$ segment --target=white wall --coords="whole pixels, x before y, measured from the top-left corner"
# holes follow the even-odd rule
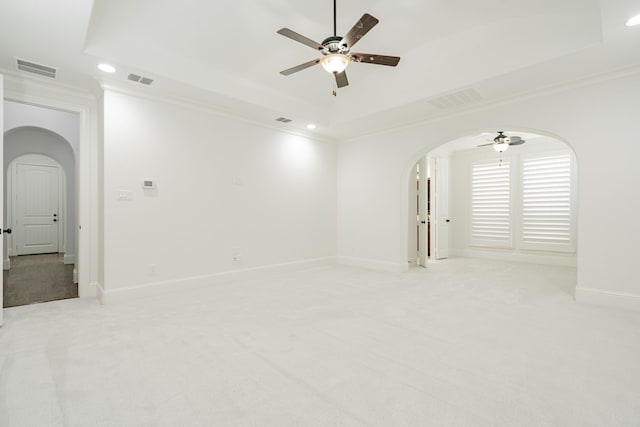
[[[35,126],[50,130],[62,136],[71,146],[77,158],[79,146],[79,129],[78,114],[23,103],[4,100],[5,125],[4,130],[8,131],[15,128],[26,126]]]
[[[499,162],[500,155],[490,146],[453,152],[450,158],[450,191],[449,195],[450,207],[449,243],[451,256],[465,256],[491,258],[505,260],[575,266],[576,262],[575,252],[569,253],[535,251],[522,249],[519,240],[519,233],[514,232],[512,248],[506,249],[499,249],[474,246],[470,245],[471,203],[471,177],[470,170],[473,163],[479,161]],[[504,161],[510,161],[512,165],[512,189],[514,193],[511,218],[514,231],[518,231],[518,213],[519,199],[516,194],[520,189],[518,182],[518,170],[517,165],[520,157],[529,153],[550,152],[571,149],[565,143],[546,137],[538,137],[533,139],[527,138],[525,144],[513,147],[504,152],[502,156]],[[572,196],[577,198],[578,194],[576,187],[575,192]],[[577,175],[578,171],[574,169],[573,173]]]
[[[268,265],[336,256],[336,196],[337,150],[334,146],[197,109],[144,99],[107,89],[104,94],[104,292],[118,292],[136,286]],[[156,190],[142,190],[142,181],[150,178],[157,182]],[[119,191],[131,191],[132,201],[118,201]],[[239,264],[231,263],[234,253],[242,256]]]
[[[637,219],[640,203],[636,188],[640,181],[640,168],[636,165],[640,154],[640,122],[636,114],[640,109],[640,77],[637,73],[610,80],[548,93],[483,109],[362,138],[339,147],[338,159],[338,258],[401,270],[406,268],[407,228],[407,177],[418,157],[440,145],[464,135],[499,129],[525,130],[558,136],[573,147],[577,156],[579,170],[578,275],[578,299],[605,302],[611,305],[625,305],[640,309],[640,282],[633,267],[639,257],[640,223]]]

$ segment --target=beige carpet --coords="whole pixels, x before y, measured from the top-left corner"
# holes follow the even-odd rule
[[[74,299],[7,309],[0,333],[0,426],[101,427],[213,426],[218,427],[543,427],[638,427],[640,418],[640,314],[582,305],[574,302],[575,268],[559,267],[480,260],[450,259],[399,275],[334,265],[258,271],[220,277],[199,288],[183,287],[148,298],[102,306],[94,299]]]

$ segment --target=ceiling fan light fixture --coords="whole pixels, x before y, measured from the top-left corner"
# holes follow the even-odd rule
[[[336,73],[340,74],[346,69],[350,62],[350,58],[346,55],[338,53],[335,53],[324,56],[320,61],[323,68],[328,72],[332,74]]]
[[[502,152],[506,151],[509,147],[509,144],[506,142],[495,142],[493,146],[494,150],[498,152]]]

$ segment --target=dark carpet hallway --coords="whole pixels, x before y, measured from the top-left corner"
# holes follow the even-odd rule
[[[3,291],[3,304],[4,308],[42,302],[78,297],[78,286],[73,281],[73,264],[64,265],[62,254],[42,254],[10,257],[10,270],[4,270],[3,275],[4,284]]]

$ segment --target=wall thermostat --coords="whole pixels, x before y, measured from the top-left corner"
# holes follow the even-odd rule
[[[144,180],[143,183],[143,189],[153,189],[157,186],[156,185],[155,181],[151,180]]]

